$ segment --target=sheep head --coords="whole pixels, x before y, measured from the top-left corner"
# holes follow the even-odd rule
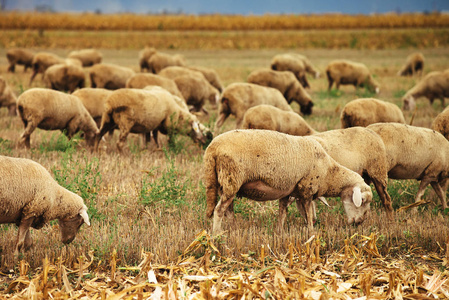
[[[370,204],[372,200],[373,195],[371,189],[368,185],[363,183],[358,185],[347,188],[340,194],[341,198],[347,217],[347,224],[359,224],[363,222],[370,208]]]
[[[405,95],[403,99],[403,110],[414,110],[416,105],[414,97],[411,95]]]
[[[89,217],[87,213],[87,208],[84,204],[83,206],[75,216],[67,217],[59,219],[59,223],[61,235],[61,239],[64,244],[67,244],[72,242],[82,224],[86,223],[89,227],[90,225]]]

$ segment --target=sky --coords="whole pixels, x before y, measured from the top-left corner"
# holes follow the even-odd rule
[[[169,12],[180,12],[188,14],[202,14],[219,13],[223,14],[260,15],[269,13],[274,14],[313,14],[332,13],[361,14],[382,13],[395,11],[404,13],[409,12],[449,11],[449,0],[329,0],[277,0],[273,1],[259,0],[153,0],[149,1],[129,0],[1,0],[6,2],[5,10],[14,10],[32,11],[39,6],[49,7],[58,12],[91,12],[100,11],[104,13],[118,13],[129,12],[141,14]]]

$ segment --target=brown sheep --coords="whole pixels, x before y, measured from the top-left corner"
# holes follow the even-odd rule
[[[413,76],[417,73],[420,77],[421,76],[424,68],[424,57],[422,53],[413,53],[408,56],[406,60],[406,63],[398,73],[399,76]]]
[[[339,89],[340,85],[353,85],[357,88],[358,87],[363,87],[367,88],[371,92],[379,93],[379,89],[378,84],[373,78],[368,69],[364,64],[350,61],[346,60],[337,60],[330,62],[326,69],[327,78],[328,78],[329,85],[328,89],[330,91],[334,82],[335,82],[337,90]]]
[[[47,87],[55,90],[66,91],[72,93],[78,88],[83,88],[85,84],[85,74],[82,68],[74,65],[62,64],[57,64],[49,67],[44,73],[44,82],[46,83]]]
[[[34,55],[34,53],[26,49],[20,48],[15,48],[11,49],[8,49],[6,56],[9,63],[8,72],[10,72],[14,73],[15,71],[15,66],[16,64],[20,65],[24,65],[24,71],[25,73],[28,68],[32,68],[32,63]]]
[[[25,129],[19,140],[19,145],[30,148],[30,136],[36,128],[47,130],[57,130],[66,131],[67,136],[70,140],[78,131],[84,131],[86,142],[89,146],[93,143],[95,137],[98,133],[98,129],[93,119],[81,102],[79,98],[65,93],[48,89],[37,88],[33,88],[26,91],[19,96],[17,102],[17,109],[20,117],[24,124]]]
[[[9,115],[16,115],[16,106],[17,98],[15,94],[4,78],[0,76],[0,107],[5,107],[8,109]]]
[[[103,88],[113,90],[124,88],[128,79],[135,75],[135,71],[130,68],[119,66],[114,64],[110,64],[100,63],[100,64],[93,65],[89,71],[89,75],[91,80],[91,87],[96,88]]]
[[[436,131],[440,132],[445,138],[449,140],[449,107],[447,107],[439,114],[438,114],[432,123],[431,128]]]
[[[68,54],[68,58],[72,58],[77,59],[81,61],[83,67],[86,67],[91,66],[95,64],[101,63],[103,57],[102,55],[98,50],[94,49],[80,49],[82,50],[73,51]]]
[[[150,67],[148,63],[148,61],[152,55],[156,53],[156,49],[152,47],[146,47],[140,51],[139,54],[139,61],[140,71],[143,72],[144,72],[145,69],[149,71],[150,71]]]
[[[217,128],[221,127],[224,122],[229,115],[234,115],[236,119],[236,128],[240,128],[245,112],[251,107],[262,104],[268,104],[279,108],[286,111],[293,111],[279,90],[272,88],[249,83],[233,83],[225,88],[219,101],[218,116],[215,126]]]
[[[197,66],[190,66],[186,67],[188,68],[195,71],[201,72],[209,83],[213,86],[221,93],[223,89],[223,86],[221,82],[220,78],[218,74],[214,69],[210,68],[203,67]]]
[[[78,97],[81,101],[84,106],[92,117],[96,123],[98,128],[100,127],[101,123],[101,118],[103,114],[104,110],[104,105],[107,98],[112,94],[111,90],[100,88],[83,88],[74,92],[72,95]]]
[[[395,104],[377,99],[371,98],[362,98],[353,100],[347,103],[343,109],[340,116],[341,123],[341,127],[344,128],[359,126],[365,127],[371,124],[383,122],[395,122],[405,124],[405,120],[401,109]]]
[[[432,105],[435,98],[441,99],[442,105],[445,108],[445,97],[449,97],[449,69],[443,72],[437,71],[431,72],[428,74],[405,94],[403,98],[403,110],[413,110],[416,106],[415,99],[421,97],[427,97]]]
[[[305,136],[317,133],[300,115],[291,111],[285,111],[271,105],[262,104],[249,108],[245,113],[243,118],[242,127],[244,129],[259,129],[272,130],[296,136]]]
[[[168,66],[160,71],[158,74],[159,75],[167,78],[174,79],[177,77],[182,76],[198,76],[203,77],[207,80],[203,73],[200,72],[187,67],[181,66]]]
[[[178,54],[174,55],[166,54],[167,53],[155,52],[148,60],[148,64],[150,72],[157,74],[163,69],[169,66],[185,66],[185,60],[183,56]]]
[[[278,89],[282,93],[289,104],[293,101],[297,102],[300,106],[300,111],[305,115],[310,115],[312,112],[313,102],[310,96],[291,72],[287,71],[275,71],[267,69],[260,69],[254,71],[250,73],[247,80],[248,82]]]
[[[271,69],[277,71],[289,71],[293,73],[304,88],[310,88],[309,84],[306,77],[306,67],[304,61],[296,56],[292,54],[280,54],[273,57],[271,64]]]
[[[159,86],[165,89],[174,95],[183,98],[183,97],[176,84],[172,79],[164,77],[159,75],[153,74],[146,74],[140,73],[136,74],[127,80],[126,84],[126,88],[133,88],[142,89],[149,85]]]
[[[33,72],[30,79],[29,85],[31,85],[35,77],[38,73],[44,74],[45,70],[51,66],[57,64],[62,64],[66,62],[64,59],[54,54],[45,52],[40,52],[36,54],[35,54],[33,58],[32,63]]]
[[[306,72],[310,74],[316,78],[319,78],[321,74],[320,73],[320,72],[311,62],[306,56],[300,54],[294,53],[292,53],[292,55],[303,61],[305,68]]]
[[[204,107],[205,101],[208,100],[212,103],[216,104],[219,99],[219,91],[206,80],[205,80],[203,76],[180,76],[173,79],[176,84],[187,104],[194,107],[190,110],[196,112],[203,111],[206,115],[208,112]]]

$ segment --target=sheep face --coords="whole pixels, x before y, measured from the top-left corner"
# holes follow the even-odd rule
[[[61,235],[61,239],[64,244],[68,244],[72,242],[80,228],[83,223],[85,223],[90,226],[89,218],[87,214],[87,207],[83,207],[78,214],[72,217],[68,217],[61,219],[59,219],[59,223]]]
[[[305,115],[310,115],[312,112],[312,108],[314,105],[312,101],[309,102],[305,105],[301,105],[300,108],[301,113],[303,113]]]
[[[352,187],[347,189],[342,192],[341,197],[342,202],[347,216],[347,224],[355,224],[357,225],[363,222],[370,208],[370,204],[372,200],[373,195],[371,189],[368,185],[364,184],[362,187],[358,186]]]
[[[403,98],[403,110],[414,110],[416,105],[414,98],[412,95],[410,95]]]

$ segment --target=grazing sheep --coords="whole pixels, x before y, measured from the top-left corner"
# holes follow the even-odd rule
[[[399,76],[413,76],[418,73],[420,77],[421,76],[424,68],[424,57],[422,53],[413,53],[408,56],[406,60],[406,63],[398,73]]]
[[[151,56],[156,53],[156,49],[152,47],[146,47],[140,51],[139,54],[139,61],[140,71],[143,72],[144,72],[145,69],[149,71],[150,71],[150,66],[148,65],[148,61]]]
[[[113,90],[124,88],[128,79],[135,75],[135,71],[130,68],[119,66],[114,64],[110,64],[100,63],[100,64],[93,65],[89,71],[89,75],[91,80],[91,87],[96,88],[103,88]]]
[[[210,102],[216,104],[219,99],[219,91],[206,80],[205,81],[204,76],[180,76],[173,79],[182,95],[188,105],[192,105],[194,107],[190,110],[196,112],[203,111],[206,115],[208,112],[204,107],[206,99]]]
[[[447,70],[442,72],[438,71],[431,72],[428,74],[405,94],[403,98],[403,110],[413,110],[416,106],[415,99],[421,97],[427,97],[432,105],[435,98],[441,99],[442,105],[445,108],[445,97],[449,97],[449,70]]]
[[[183,56],[178,54],[174,55],[166,54],[167,53],[155,52],[148,60],[148,64],[150,72],[157,74],[163,69],[169,66],[185,66],[185,60]]]
[[[234,115],[236,119],[236,128],[240,128],[245,112],[251,107],[263,104],[268,104],[279,108],[286,111],[293,111],[279,90],[250,83],[234,83],[226,87],[219,102],[218,117],[215,126],[217,128],[221,127],[224,122],[229,115]]]
[[[91,66],[95,64],[101,63],[103,57],[101,53],[98,50],[94,49],[80,49],[82,50],[73,51],[68,54],[68,58],[73,58],[77,59],[81,61],[83,67],[86,67]]]
[[[431,128],[436,131],[440,132],[445,138],[449,140],[449,108],[447,107],[446,107],[443,112],[437,115],[432,124]]]
[[[62,58],[54,54],[45,52],[40,52],[36,54],[35,54],[33,58],[32,63],[33,72],[30,79],[29,85],[31,85],[35,77],[38,73],[44,74],[45,70],[51,66],[57,64],[62,64],[67,62]]]
[[[172,79],[164,77],[159,75],[153,74],[144,74],[140,73],[136,74],[127,80],[126,84],[126,88],[133,88],[142,89],[148,86],[159,86],[165,89],[174,95],[183,98],[183,97],[176,84]]]
[[[14,73],[15,71],[15,66],[16,64],[20,65],[24,65],[24,69],[25,73],[28,68],[32,68],[32,63],[34,55],[34,53],[28,50],[20,48],[12,48],[14,49],[9,49],[6,54],[7,59],[9,63],[8,72],[10,72]]]
[[[28,249],[32,246],[32,240],[30,232],[30,227],[37,229],[41,228],[51,220],[58,219],[61,235],[62,242],[66,244],[70,243],[75,237],[82,224],[85,223],[90,226],[89,217],[87,213],[87,208],[81,197],[60,186],[43,166],[29,159],[0,156],[0,188],[1,192],[0,215],[0,224],[9,223],[15,223],[18,227],[18,234],[15,242],[14,253],[16,258],[20,251]]]
[[[166,78],[175,79],[176,77],[183,76],[198,76],[203,77],[207,80],[205,76],[200,72],[187,67],[181,66],[168,66],[160,71],[157,75],[162,76]]]
[[[78,97],[61,92],[47,89],[38,88],[34,88],[26,91],[19,96],[17,102],[18,113],[24,124],[25,129],[19,140],[19,145],[30,148],[30,136],[37,127],[44,130],[65,130],[68,138],[72,138],[74,134],[80,131],[84,132],[86,141],[88,145],[92,145],[95,137],[98,133],[98,129],[93,119]]]
[[[292,53],[292,55],[303,61],[305,68],[306,72],[310,74],[316,78],[319,78],[321,74],[320,74],[319,70],[315,67],[307,57],[303,55],[295,53]]]
[[[233,202],[235,196],[244,197],[258,201],[279,200],[279,212],[278,227],[281,228],[285,219],[288,205],[291,201],[289,197],[294,197],[299,210],[304,213],[309,229],[313,229],[313,207],[312,200],[322,196],[333,197],[341,197],[350,224],[362,222],[369,208],[372,197],[372,191],[360,175],[342,166],[329,156],[317,141],[309,137],[299,137],[268,130],[234,130],[222,134],[213,139],[204,154],[204,160],[207,206],[206,216],[210,217],[214,214],[213,233],[217,235],[221,230],[222,219],[227,209]],[[218,193],[220,198],[217,204]]]
[[[17,98],[15,94],[2,76],[0,76],[0,107],[5,107],[8,109],[9,115],[16,115],[16,106]]]
[[[243,118],[242,127],[244,129],[259,129],[272,130],[296,136],[305,136],[315,134],[316,132],[301,116],[291,111],[285,111],[271,105],[262,104],[249,108],[245,113]]]
[[[72,95],[78,97],[93,119],[99,128],[101,124],[101,120],[104,110],[104,105],[107,97],[111,95],[113,91],[101,88],[83,88],[74,92]]]
[[[416,179],[421,181],[414,201],[418,202],[424,194],[426,186],[430,183],[441,201],[443,210],[447,208],[446,201],[446,196],[445,192],[442,188],[449,177],[449,141],[444,138],[439,132],[426,128],[418,127],[395,123],[377,123],[366,127],[377,133],[382,139],[386,147],[388,170],[388,177],[394,179]]]
[[[97,149],[102,136],[112,128],[118,128],[120,132],[119,140],[117,144],[118,151],[122,152],[128,133],[143,133],[148,135],[152,132],[157,143],[157,133],[160,132],[170,136],[176,132],[190,136],[195,141],[206,143],[206,138],[202,132],[197,118],[189,112],[178,105],[169,92],[161,93],[162,89],[160,88],[155,92],[150,90],[140,89],[120,89],[114,92],[107,98],[100,128],[100,132],[97,136],[95,147]]]
[[[309,84],[306,77],[306,67],[303,60],[292,54],[280,54],[273,57],[271,64],[271,69],[277,71],[289,71],[293,73],[304,88],[310,88]]]
[[[365,127],[371,124],[383,122],[393,122],[405,124],[405,120],[401,109],[396,105],[392,103],[372,98],[362,98],[353,100],[347,103],[343,109],[340,116],[341,123],[341,127],[344,128],[359,126]]]
[[[337,90],[339,89],[340,85],[348,85],[352,84],[356,87],[363,87],[367,88],[371,92],[379,93],[379,89],[378,84],[373,78],[368,69],[364,64],[350,61],[346,60],[337,60],[330,62],[326,69],[327,78],[328,78],[329,85],[328,89],[330,91],[334,82],[335,82]]]
[[[300,83],[291,72],[287,71],[275,71],[267,69],[260,69],[250,73],[247,80],[248,82],[261,85],[278,89],[285,97],[289,104],[293,101],[297,102],[300,106],[300,111],[305,115],[310,115],[312,112],[313,103],[311,97],[305,90]]]
[[[190,66],[186,67],[188,68],[195,71],[201,72],[209,83],[213,86],[221,93],[223,89],[223,86],[221,82],[220,78],[218,74],[214,69],[210,68],[203,67],[197,66]]]
[[[47,87],[55,90],[66,91],[72,93],[78,88],[83,88],[85,84],[85,74],[82,68],[78,66],[67,64],[57,64],[49,67],[44,73],[44,82],[46,83]]]

